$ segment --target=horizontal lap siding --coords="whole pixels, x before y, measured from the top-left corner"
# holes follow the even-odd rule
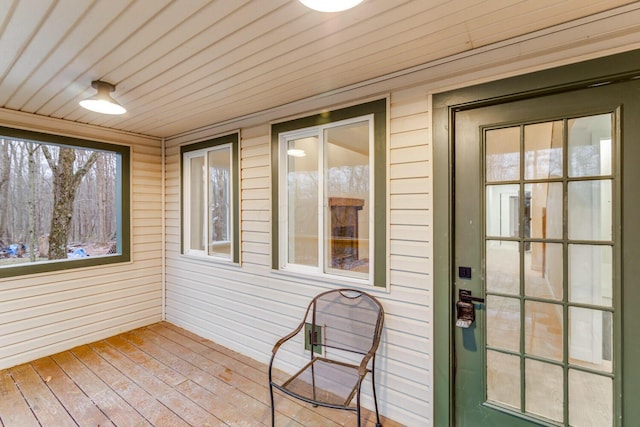
[[[131,145],[131,202],[131,262],[127,263],[0,279],[0,369],[9,367],[135,328],[160,321],[162,314],[162,214],[161,143],[157,140],[92,130],[67,124],[59,124],[66,133],[83,138],[94,138],[109,142]],[[48,131],[35,126],[28,126],[35,130]]]
[[[242,161],[241,172],[241,193],[242,207],[241,214],[242,244],[241,248],[242,254],[242,261],[245,266],[254,266],[258,268],[269,268],[270,264],[271,248],[270,240],[271,232],[271,214],[270,209],[271,199],[270,166],[270,149],[269,126],[266,125],[243,130],[242,134],[241,157]]]
[[[241,129],[240,149],[241,159],[241,266],[198,260],[180,255],[179,216],[179,146],[169,143],[167,150],[166,197],[167,235],[166,314],[167,320],[263,362],[267,362],[274,342],[297,325],[309,300],[320,291],[336,287],[333,283],[301,277],[289,276],[271,271],[271,200],[270,125],[262,125]],[[410,425],[428,425],[430,421],[432,395],[431,384],[431,287],[431,154],[427,92],[414,90],[391,94],[389,157],[390,174],[389,187],[390,222],[389,226],[390,292],[371,290],[381,301],[386,311],[385,329],[377,366],[380,371],[379,402],[385,415]],[[370,385],[365,383],[363,404],[371,408]],[[288,355],[291,361],[300,356],[302,343],[299,350],[293,349]]]
[[[394,394],[392,414],[399,419],[411,420],[410,425],[431,425],[432,380],[431,285],[432,258],[431,219],[432,204],[431,193],[432,184],[428,94],[423,88],[414,88],[391,93],[389,156],[389,188],[390,212],[389,225],[390,293],[385,300],[387,341],[388,376],[389,380],[387,386]]]

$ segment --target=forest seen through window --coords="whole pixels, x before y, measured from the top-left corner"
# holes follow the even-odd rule
[[[122,252],[118,245],[118,217],[121,169],[121,154],[112,151],[0,137],[0,268],[58,260],[69,260],[112,255]]]

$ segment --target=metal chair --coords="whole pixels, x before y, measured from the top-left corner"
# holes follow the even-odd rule
[[[370,372],[376,416],[377,427],[381,427],[376,394],[375,379],[375,358],[383,327],[384,313],[382,305],[372,296],[362,291],[350,289],[339,289],[321,293],[311,301],[301,322],[292,332],[277,341],[273,348],[269,369],[272,426],[275,426],[274,387],[288,395],[316,406],[355,411],[357,415],[357,426],[361,425],[361,406],[360,402],[361,386],[366,374]],[[306,334],[305,343],[310,355],[308,362],[289,378],[284,381],[276,381],[273,374],[275,361],[284,359],[288,364],[295,363],[296,358],[291,356],[291,352],[278,352],[284,344],[291,340],[301,346],[301,340],[292,340],[300,334]],[[355,396],[355,406],[350,404]]]

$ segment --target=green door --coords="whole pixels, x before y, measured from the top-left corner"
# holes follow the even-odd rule
[[[630,390],[637,390],[640,348],[636,317],[640,315],[640,298],[638,289],[640,181],[640,81],[629,81],[456,111],[453,115],[452,149],[453,169],[453,303],[459,299],[460,290],[471,291],[476,321],[457,319],[456,305],[453,310],[453,412],[454,426],[632,426],[640,422],[635,395]],[[461,317],[468,317],[469,299],[462,296]]]

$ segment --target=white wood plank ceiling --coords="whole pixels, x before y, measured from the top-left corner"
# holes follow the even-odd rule
[[[621,0],[367,0],[350,11],[329,14],[311,11],[295,0],[0,0],[0,107],[159,137],[168,137],[234,118],[243,116],[399,71],[634,2]],[[99,79],[113,83],[118,87],[112,95],[129,110],[125,116],[105,116],[83,110],[77,102],[94,94],[90,81]]]

